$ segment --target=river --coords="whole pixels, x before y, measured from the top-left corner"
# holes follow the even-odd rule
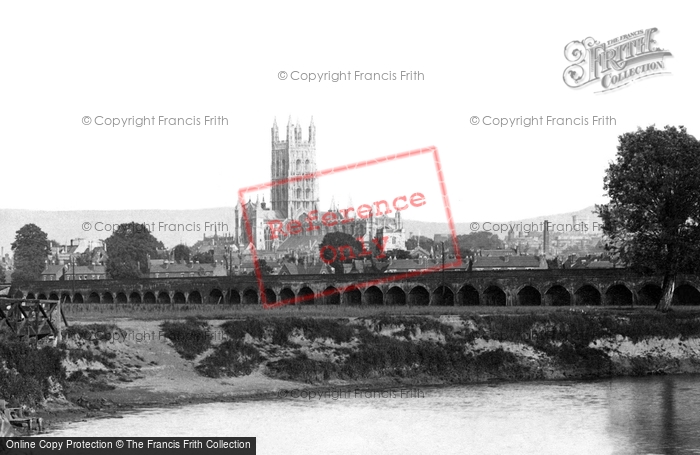
[[[48,435],[53,436],[110,436],[125,437],[148,436],[257,436],[257,453],[290,455],[315,453],[404,455],[409,454],[665,454],[700,453],[700,375],[662,376],[589,381],[535,382],[468,385],[449,387],[387,388],[371,391],[326,389],[323,397],[309,399],[306,393],[290,390],[279,394],[289,396],[265,400],[207,404],[165,409],[151,409],[124,415],[121,419],[109,418],[67,424]]]

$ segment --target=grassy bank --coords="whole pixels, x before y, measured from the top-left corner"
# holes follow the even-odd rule
[[[206,395],[210,400],[234,394],[258,393],[297,385],[354,384],[445,384],[481,381],[580,378],[671,373],[700,372],[700,311],[689,309],[662,314],[648,309],[580,308],[533,309],[519,308],[459,308],[444,316],[444,308],[409,308],[426,314],[378,312],[367,308],[291,307],[282,311],[248,310],[217,319],[198,313],[182,318],[161,319],[107,318],[99,323],[89,317],[78,322],[69,317],[72,326],[63,329],[64,341],[55,348],[47,346],[37,349],[30,345],[5,339],[0,345],[0,397],[14,404],[39,408],[65,396],[69,401],[90,411],[147,402],[166,403]]]
[[[183,319],[191,316],[203,319],[233,319],[249,317],[263,318],[294,317],[343,318],[356,317],[373,317],[385,314],[438,316],[443,314],[466,315],[553,313],[565,313],[574,310],[592,312],[612,313],[627,312],[651,314],[655,313],[652,307],[635,306],[555,307],[540,306],[536,307],[506,306],[404,306],[289,305],[272,309],[264,309],[259,305],[239,305],[131,303],[116,304],[76,303],[63,304],[63,311],[69,321],[100,321],[121,318],[132,318],[144,320]],[[673,309],[677,312],[699,312],[698,306],[678,306]]]

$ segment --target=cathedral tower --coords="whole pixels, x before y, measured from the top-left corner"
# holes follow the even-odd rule
[[[293,125],[290,117],[287,126],[286,139],[280,141],[277,123],[275,118],[271,132],[272,138],[271,178],[273,182],[292,178],[296,176],[316,173],[315,127],[312,117],[309,129],[308,140],[304,141],[302,137],[302,129],[299,123]],[[297,218],[300,214],[314,210],[318,210],[319,192],[317,178],[315,177],[293,182],[288,182],[276,185],[271,188],[271,208],[284,218]]]

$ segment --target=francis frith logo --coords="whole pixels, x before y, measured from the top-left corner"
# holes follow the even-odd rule
[[[612,39],[605,42],[598,41],[590,37],[580,41],[572,41],[565,48],[565,57],[572,64],[565,69],[563,76],[564,81],[570,88],[578,88],[586,86],[598,81],[603,89],[598,92],[606,92],[624,87],[637,80],[651,76],[662,74],[668,74],[664,58],[672,56],[670,52],[658,47],[654,37],[658,31],[657,27],[644,30],[638,30]]]

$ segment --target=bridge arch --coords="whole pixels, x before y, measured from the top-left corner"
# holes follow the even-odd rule
[[[602,304],[602,296],[600,291],[594,286],[590,284],[584,284],[577,289],[574,294],[574,304],[578,306],[598,306]]]
[[[277,302],[277,295],[273,289],[267,288],[265,290],[265,300],[267,305],[273,304]]]
[[[40,293],[39,295],[38,293],[37,299],[42,300],[46,300],[47,298],[46,299],[46,294],[42,293]]]
[[[299,289],[299,291],[297,294],[297,302],[303,304],[315,304],[314,292],[307,284]]]
[[[397,286],[393,286],[386,292],[386,305],[406,305],[407,301],[407,297],[405,291],[401,287]]]
[[[84,303],[84,301],[83,297],[81,293],[76,293],[73,295],[72,302],[75,303]]]
[[[20,299],[24,298],[24,294],[19,290],[17,290],[14,295],[14,298],[19,299]]]
[[[50,293],[49,298],[51,300],[59,300],[59,298],[58,294],[54,293]]]
[[[506,295],[503,289],[499,286],[494,284],[487,287],[483,293],[484,299],[484,304],[490,306],[505,306],[507,302]]]
[[[173,295],[173,297],[172,302],[176,304],[183,304],[187,302],[187,300],[184,292],[180,291],[176,291]]]
[[[129,295],[129,303],[137,304],[142,303],[142,300],[141,296],[138,292],[134,291]]]
[[[480,304],[480,299],[478,290],[473,286],[469,284],[465,284],[459,289],[457,296],[457,304],[462,305],[471,306]]]
[[[294,304],[296,301],[296,295],[293,290],[288,287],[284,287],[280,292],[280,301],[285,303],[286,304]]]
[[[431,305],[440,306],[454,306],[455,302],[454,293],[450,286],[444,285],[440,285],[433,291]]]
[[[115,299],[116,303],[120,304],[123,303],[127,303],[128,301],[128,299],[125,292],[118,292],[116,295]]]
[[[325,304],[332,305],[339,305],[341,300],[339,290],[333,286],[328,286],[323,293],[323,299]]]
[[[416,285],[409,291],[408,298],[408,305],[415,306],[424,306],[430,304],[430,294],[426,288],[421,285]]]
[[[700,291],[694,286],[688,283],[683,283],[676,287],[674,292],[673,305],[700,305]]]
[[[197,290],[193,290],[188,294],[187,299],[187,303],[190,304],[201,304],[202,302],[202,298],[201,293]]]
[[[345,305],[361,305],[362,301],[362,293],[357,287],[353,286],[348,286],[343,293],[343,297]]]
[[[96,292],[94,291],[89,294],[87,303],[100,303],[101,299],[100,300],[100,295]]]
[[[632,305],[634,301],[634,297],[632,291],[628,288],[626,284],[622,283],[615,283],[608,287],[605,293],[605,304],[613,306],[621,306]]]
[[[255,289],[249,288],[243,292],[242,298],[242,302],[243,304],[254,305],[259,303],[258,298],[258,293]]]
[[[151,291],[148,291],[144,293],[143,298],[143,303],[149,304],[153,304],[156,303],[156,298],[155,294]]]
[[[646,283],[641,286],[637,293],[639,305],[652,306],[657,305],[660,301],[662,297],[663,293],[662,288],[658,284],[654,283]]]
[[[363,297],[363,303],[366,305],[372,305],[376,306],[379,305],[383,305],[384,301],[384,295],[382,291],[376,286],[370,286],[364,290]]]
[[[113,295],[109,292],[104,292],[102,295],[101,300],[103,303],[110,304],[114,303],[114,299]]]
[[[517,294],[518,302],[518,306],[540,306],[542,303],[541,293],[533,286],[528,284],[521,287]]]
[[[30,292],[28,292],[26,298],[26,299],[31,300],[36,298],[34,293]]]
[[[228,294],[228,303],[231,304],[240,304],[241,302],[241,296],[238,290],[234,289],[229,289]]]
[[[223,293],[220,289],[216,288],[213,288],[210,292],[208,298],[208,303],[213,304],[217,304],[224,303],[224,297]]]
[[[165,304],[169,304],[171,303],[171,299],[169,293],[165,291],[160,291],[157,298],[158,303]]]
[[[571,306],[571,295],[569,291],[563,286],[558,284],[554,284],[545,293],[545,306]]]
[[[71,297],[67,292],[66,294],[65,292],[61,294],[61,301],[64,303],[71,303],[72,301]]]

